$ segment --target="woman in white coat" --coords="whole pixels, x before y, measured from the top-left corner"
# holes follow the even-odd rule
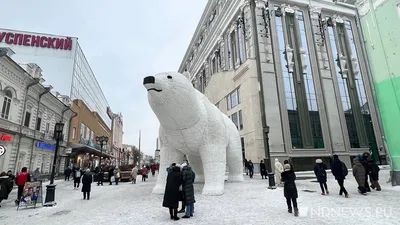
[[[280,163],[278,158],[275,158],[275,181],[276,185],[280,185],[281,183],[281,174],[283,171],[283,165]]]

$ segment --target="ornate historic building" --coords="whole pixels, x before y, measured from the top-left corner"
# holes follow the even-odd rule
[[[2,52],[7,52],[7,55],[0,55],[0,107],[1,111],[0,118],[0,154],[0,171],[12,170],[13,172],[20,171],[22,167],[26,167],[31,171],[37,168],[43,173],[50,173],[55,153],[55,140],[53,139],[55,123],[60,121],[64,123],[64,139],[61,141],[57,163],[57,170],[63,171],[65,161],[60,159],[66,155],[66,149],[68,146],[68,139],[69,121],[73,114],[69,102],[69,97],[57,94],[55,95],[50,92],[52,87],[43,85],[44,81],[41,72],[41,68],[37,65],[33,63],[19,65],[10,57],[13,53],[11,49],[7,48],[1,48]]]
[[[297,169],[310,169],[316,158],[327,158],[333,154],[338,154],[346,163],[350,163],[350,159],[360,153],[371,150],[377,156],[380,148],[383,144],[381,127],[363,51],[363,46],[357,27],[355,7],[351,4],[328,1],[274,1],[256,0],[256,14],[258,43],[254,43],[251,12],[249,0],[210,0],[207,5],[179,69],[180,72],[189,71],[193,85],[229,116],[238,128],[242,138],[242,149],[244,157],[256,163],[265,158],[260,109],[259,86],[263,85],[267,125],[270,127],[269,138],[271,157],[283,159],[291,157]],[[258,84],[255,45],[259,45],[263,84]]]

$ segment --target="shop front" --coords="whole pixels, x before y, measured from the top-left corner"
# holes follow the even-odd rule
[[[94,169],[99,166],[100,161],[100,157],[103,165],[115,165],[115,161],[114,157],[104,150],[103,150],[102,154],[100,149],[96,145],[89,141],[86,145],[81,143],[77,144],[75,143],[71,143],[72,150],[70,155],[69,153],[69,160],[70,164],[75,164],[82,168],[89,168]]]

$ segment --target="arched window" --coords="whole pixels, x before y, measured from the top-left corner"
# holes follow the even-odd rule
[[[6,90],[5,95],[3,102],[3,105],[1,115],[2,118],[8,119],[9,117],[10,110],[12,98],[12,92],[10,90]]]

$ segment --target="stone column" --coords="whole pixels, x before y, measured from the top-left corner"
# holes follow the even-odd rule
[[[210,79],[211,79],[211,75],[209,67],[209,65],[208,61],[205,61],[203,64],[204,69],[205,67],[205,73],[206,77],[205,77],[206,79],[205,86],[206,88],[208,84]]]

